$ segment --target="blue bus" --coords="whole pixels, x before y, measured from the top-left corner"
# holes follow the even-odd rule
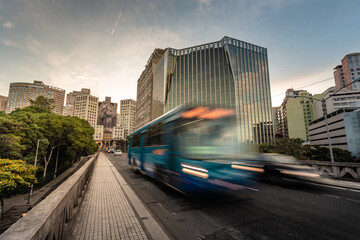
[[[237,156],[236,126],[235,111],[231,109],[216,108],[214,109],[203,106],[188,107],[180,106],[154,120],[129,135],[129,146],[128,157],[129,163],[134,171],[143,173],[183,193],[197,193],[202,190],[210,191],[237,190],[248,187],[251,172],[245,170],[241,167],[242,163]]]

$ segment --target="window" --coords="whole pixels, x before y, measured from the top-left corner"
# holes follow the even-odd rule
[[[161,145],[161,139],[162,131],[161,133],[162,125],[159,123],[149,128],[147,132],[146,145],[146,146],[150,146]]]
[[[140,147],[140,133],[138,133],[133,136],[132,147]]]

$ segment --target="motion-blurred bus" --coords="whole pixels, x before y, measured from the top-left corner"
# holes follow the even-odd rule
[[[236,137],[236,124],[235,111],[231,109],[216,108],[214,109],[202,106],[190,107],[181,106],[163,115],[137,130],[130,135],[128,156],[129,162],[135,172],[141,172],[164,183],[169,186],[184,193],[191,193],[198,192],[202,190],[221,191],[230,189],[235,190],[242,189],[248,186],[251,172],[247,171],[242,171],[234,167],[238,161],[237,156],[238,143]]]

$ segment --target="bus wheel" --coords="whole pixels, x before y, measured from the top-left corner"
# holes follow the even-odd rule
[[[133,158],[131,162],[131,166],[132,170],[135,174],[139,173],[138,169],[136,165],[135,158]]]

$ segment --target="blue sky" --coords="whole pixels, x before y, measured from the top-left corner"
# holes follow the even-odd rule
[[[35,79],[64,89],[68,92],[82,88],[91,88],[93,94],[103,99],[109,95],[113,101],[129,98],[136,99],[136,83],[150,55],[155,48],[183,48],[208,42],[219,40],[225,35],[268,48],[271,87],[274,106],[280,105],[288,88],[298,89],[316,82],[333,77],[332,70],[346,54],[360,51],[360,42],[359,19],[360,5],[358,0],[345,0],[341,1],[329,0],[194,0],[173,1],[167,0],[133,0],[113,1],[79,0],[75,1],[63,0],[44,1],[40,0],[0,0],[0,95],[7,95],[10,82],[31,82]],[[330,80],[304,88],[313,93],[320,93],[334,84],[334,80]]]

